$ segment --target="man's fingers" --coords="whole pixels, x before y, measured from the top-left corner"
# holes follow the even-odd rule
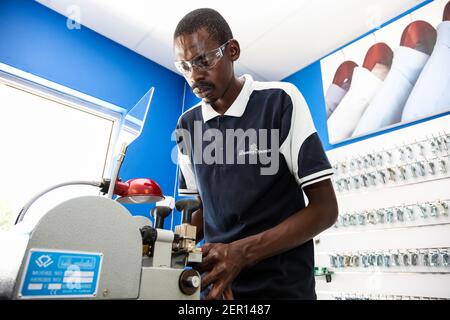
[[[202,261],[202,265],[206,266],[212,263],[214,263],[217,257],[216,256],[213,252],[209,252],[208,254],[204,255],[203,256]]]
[[[214,267],[214,265],[210,263],[206,264],[202,262],[202,263],[197,264],[193,266],[193,270],[194,269],[200,273],[210,272]]]
[[[224,287],[222,283],[220,284],[213,285],[213,286],[211,290],[206,298],[206,300],[216,300],[220,298],[224,289]]]
[[[200,262],[196,268],[196,269],[202,273],[211,271],[214,267],[217,261],[217,259],[215,255],[211,252],[210,254],[203,257],[201,264]]]
[[[234,296],[232,291],[231,286],[228,286],[223,292],[223,299],[226,300],[234,300]]]
[[[204,256],[208,255],[210,248],[211,250],[211,245],[210,243],[206,243],[201,247],[203,256]]]
[[[197,271],[201,274],[208,271],[202,264],[198,263],[193,265],[192,264],[192,268]]]
[[[218,275],[217,271],[213,269],[212,271],[207,273],[206,275],[202,277],[201,282],[201,289],[203,290],[207,287],[212,283],[214,282],[219,278]]]

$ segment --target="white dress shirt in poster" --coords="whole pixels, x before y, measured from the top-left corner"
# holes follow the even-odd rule
[[[336,143],[348,138],[352,135],[362,115],[379,89],[383,82],[379,78],[366,68],[360,67],[356,67],[354,70],[352,84],[350,90],[345,96],[342,101],[330,117],[328,121],[328,127],[330,143]]]
[[[437,27],[437,42],[433,52],[422,72],[408,100],[403,112],[402,121],[412,121],[444,112],[450,111],[450,21],[444,21]]]
[[[373,132],[400,122],[401,120],[403,109],[420,74],[429,58],[429,55],[414,49],[402,46],[395,50],[392,67],[380,89],[364,113],[352,136],[358,136]]]
[[[325,99],[327,108],[327,117],[328,119],[335,110],[342,100],[347,93],[348,91],[335,84],[331,84],[326,93]]]

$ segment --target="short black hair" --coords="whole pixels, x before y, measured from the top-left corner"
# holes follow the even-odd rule
[[[218,44],[222,44],[233,38],[233,35],[230,27],[227,22],[220,13],[213,9],[207,8],[201,8],[193,11],[184,16],[178,24],[174,33],[174,39],[182,35],[187,34],[192,34],[200,29],[205,28],[214,40],[218,41]]]

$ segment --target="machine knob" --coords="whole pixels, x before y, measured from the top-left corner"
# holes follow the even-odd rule
[[[156,241],[157,237],[157,230],[149,226],[146,226],[140,229],[143,245],[153,246]]]
[[[200,277],[198,276],[190,276],[185,280],[185,284],[189,287],[195,288],[199,288],[201,283]]]
[[[192,218],[193,213],[201,208],[201,203],[199,200],[195,199],[184,199],[176,202],[176,209],[181,212],[182,212],[182,223],[185,224],[191,224]]]
[[[169,207],[162,206],[158,206],[154,208],[153,208],[151,212],[151,213],[155,220],[155,228],[158,229],[164,229],[164,219],[171,213],[172,209]]]
[[[200,287],[201,283],[201,279],[199,274],[197,271],[193,270],[186,270],[182,272],[182,273],[179,280],[179,285],[180,289],[183,293],[187,295],[191,295],[195,294]]]

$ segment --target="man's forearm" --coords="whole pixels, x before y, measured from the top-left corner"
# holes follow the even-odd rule
[[[269,230],[250,237],[233,242],[241,247],[249,265],[253,264],[270,257],[292,249],[305,243],[328,228],[333,223],[322,218],[322,215],[318,215],[314,208],[308,207],[295,214],[277,226]]]
[[[242,252],[246,259],[247,266],[251,265],[270,257],[292,249],[305,243],[333,225],[337,217],[337,205],[333,191],[327,199],[321,199],[316,194],[311,196],[319,199],[310,199],[310,205],[302,210],[296,213],[275,227],[259,234],[235,241],[232,245],[237,246]]]

